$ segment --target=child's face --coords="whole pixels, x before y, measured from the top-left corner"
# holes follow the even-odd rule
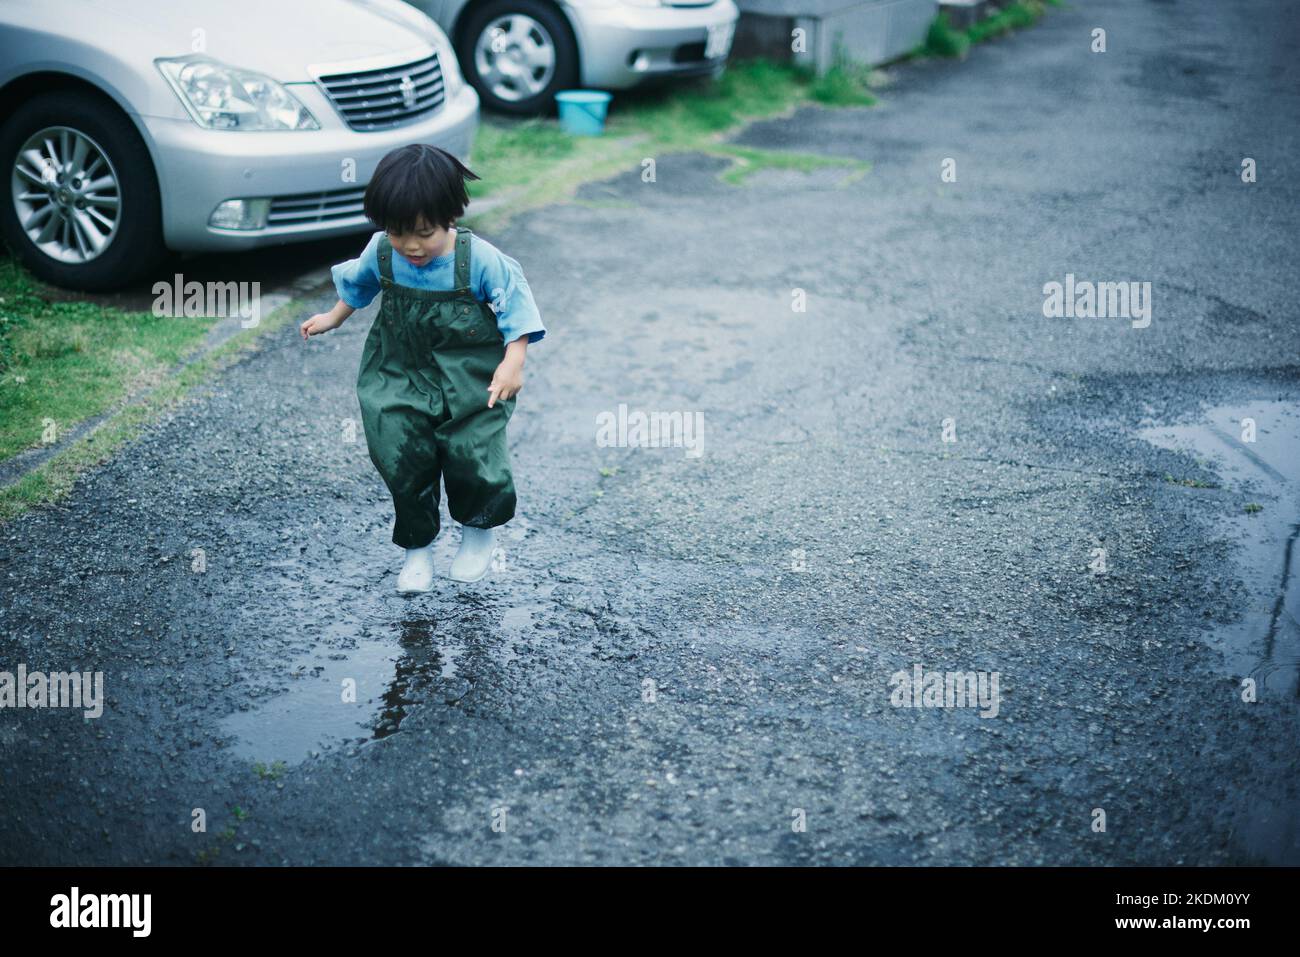
[[[387,233],[391,246],[414,265],[422,265],[434,258],[445,253],[450,242],[450,231],[441,227],[429,225],[422,216],[417,222],[413,231],[400,234],[390,230]]]

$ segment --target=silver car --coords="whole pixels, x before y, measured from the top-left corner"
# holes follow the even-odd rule
[[[739,12],[733,0],[409,0],[438,22],[454,43],[464,75],[478,91],[485,106],[514,113],[536,113],[550,108],[555,91],[575,87],[623,91],[655,80],[720,74],[729,53]]]
[[[167,251],[229,251],[372,229],[361,211],[364,188],[383,154],[413,141],[437,144],[468,161],[478,120],[479,97],[463,78],[447,35],[425,15],[400,0],[4,0],[0,5],[0,156],[10,187],[0,191],[0,232],[10,249],[37,275],[58,285],[86,289],[110,288],[144,275]]]

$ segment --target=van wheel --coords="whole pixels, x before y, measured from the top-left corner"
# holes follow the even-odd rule
[[[493,0],[472,12],[461,33],[458,54],[465,75],[488,107],[515,114],[535,114],[550,111],[557,91],[573,87],[577,83],[578,61],[576,46],[567,20],[552,7],[537,0]]]
[[[16,257],[37,277],[60,287],[83,290],[103,290],[128,284],[159,264],[166,253],[162,237],[159,194],[152,159],[136,128],[114,103],[88,93],[56,91],[29,99],[0,127],[0,162],[9,173],[9,188],[0,195],[0,234]]]

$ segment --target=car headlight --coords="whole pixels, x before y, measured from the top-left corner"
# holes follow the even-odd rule
[[[247,131],[294,130],[313,130],[321,128],[314,116],[279,82],[265,75],[236,68],[205,58],[182,57],[154,61],[197,123],[209,129]]]

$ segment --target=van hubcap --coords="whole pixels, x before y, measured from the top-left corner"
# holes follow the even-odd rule
[[[547,87],[555,73],[556,50],[554,40],[543,25],[531,17],[521,14],[506,14],[488,23],[478,38],[474,53],[475,67],[484,84],[495,96],[504,101],[515,102],[535,96]]]

